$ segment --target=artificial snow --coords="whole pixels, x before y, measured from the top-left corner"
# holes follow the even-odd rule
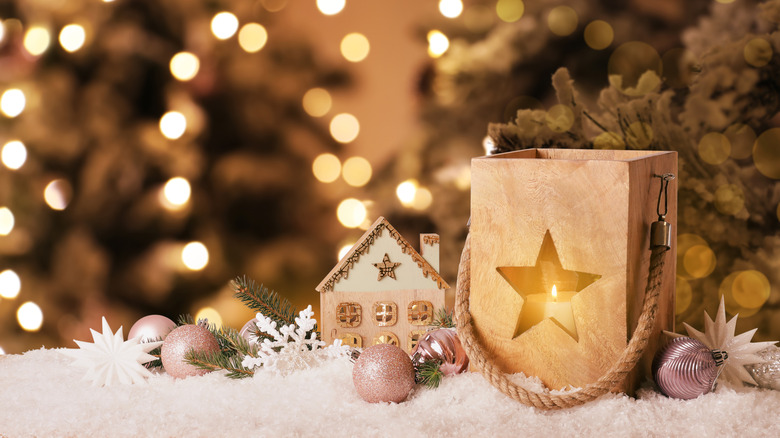
[[[232,381],[219,372],[183,379],[175,379],[163,373],[148,379],[147,384],[94,387],[82,379],[83,371],[70,365],[71,360],[57,350],[40,349],[20,355],[0,355],[0,437],[139,437],[219,436],[348,437],[414,437],[637,436],[780,436],[780,392],[755,388],[733,389],[721,386],[714,392],[689,401],[669,399],[647,386],[639,392],[637,400],[624,395],[609,394],[594,402],[567,410],[546,412],[522,405],[501,394],[476,372],[445,378],[437,390],[417,388],[406,402],[398,404],[368,404],[358,396],[351,382],[352,365],[347,359],[331,360],[319,366],[282,376],[260,369],[253,378]]]

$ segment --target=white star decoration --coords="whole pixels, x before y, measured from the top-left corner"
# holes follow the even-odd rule
[[[140,383],[145,382],[145,377],[152,376],[151,372],[142,365],[157,358],[147,353],[163,343],[157,342],[140,343],[141,337],[137,337],[124,342],[122,327],[114,334],[110,328],[104,316],[102,322],[102,334],[90,329],[94,343],[74,340],[80,349],[63,349],[62,353],[76,359],[73,363],[74,366],[88,368],[83,380],[92,380],[93,386],[109,386],[117,381],[122,384]]]
[[[717,349],[727,352],[728,356],[722,374],[725,379],[733,383],[746,382],[756,386],[756,382],[743,366],[750,364],[764,363],[766,361],[754,353],[756,353],[776,343],[774,341],[764,342],[750,342],[757,329],[753,329],[739,335],[735,335],[738,314],[726,323],[724,298],[721,297],[719,308],[714,322],[705,311],[705,329],[704,333],[697,330],[687,324],[683,323],[689,335],[703,343],[711,349]]]

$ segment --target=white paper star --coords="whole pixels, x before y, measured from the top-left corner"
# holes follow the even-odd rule
[[[713,321],[705,311],[705,329],[704,333],[697,330],[687,324],[683,323],[689,335],[703,343],[711,349],[717,349],[727,352],[728,358],[725,363],[722,375],[725,379],[733,383],[739,383],[746,382],[755,386],[757,384],[743,365],[765,363],[764,359],[754,354],[776,343],[774,341],[764,342],[750,342],[757,329],[753,329],[744,333],[735,336],[738,314],[726,323],[724,299],[722,295],[715,321]]]
[[[92,381],[93,386],[108,386],[117,381],[122,384],[143,383],[146,377],[152,376],[151,372],[142,365],[157,358],[147,353],[163,343],[157,342],[140,343],[141,337],[137,337],[124,342],[122,326],[114,335],[104,316],[102,322],[102,334],[90,329],[94,343],[74,340],[80,349],[63,349],[62,353],[76,359],[72,365],[88,369],[83,379]]]

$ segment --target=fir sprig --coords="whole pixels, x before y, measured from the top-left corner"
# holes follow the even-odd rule
[[[222,351],[212,352],[197,352],[193,349],[185,354],[185,358],[186,362],[199,368],[211,371],[222,369],[228,371],[227,377],[236,379],[250,377],[255,373],[241,364],[244,356],[224,354]]]
[[[231,286],[234,291],[234,296],[242,301],[249,308],[264,315],[272,320],[280,327],[284,325],[294,324],[295,317],[297,316],[297,312],[290,302],[279,296],[276,292],[272,291],[262,285],[258,286],[253,280],[249,280],[245,276],[237,277],[231,281]]]
[[[158,346],[150,351],[148,354],[156,357],[156,359],[146,363],[144,365],[147,369],[158,368],[162,368],[162,362],[160,358],[161,354],[161,350],[162,346]],[[156,337],[158,338],[148,340],[147,342],[158,342],[163,341],[163,337]]]
[[[438,328],[454,328],[455,326],[453,314],[453,310],[448,312],[445,308],[439,308],[439,310],[437,311],[432,325]]]
[[[434,389],[438,387],[442,380],[444,375],[440,368],[441,362],[436,360],[428,360],[416,366],[415,371],[415,383],[423,385],[430,389]]]

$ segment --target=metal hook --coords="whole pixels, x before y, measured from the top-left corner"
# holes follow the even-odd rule
[[[660,220],[664,220],[666,215],[668,212],[668,185],[671,180],[675,179],[675,175],[671,173],[666,173],[662,175],[655,174],[652,176],[658,178],[662,179],[657,202],[657,214]],[[662,195],[664,202],[664,211],[662,214],[660,209]]]
[[[656,210],[658,215],[658,220],[651,225],[651,234],[650,239],[652,248],[659,247],[671,248],[671,224],[665,221],[665,217],[668,212],[668,183],[676,177],[671,172],[661,175],[654,174],[653,176],[661,179],[661,185],[658,197]],[[664,209],[663,214],[661,211],[661,197],[664,201]]]

